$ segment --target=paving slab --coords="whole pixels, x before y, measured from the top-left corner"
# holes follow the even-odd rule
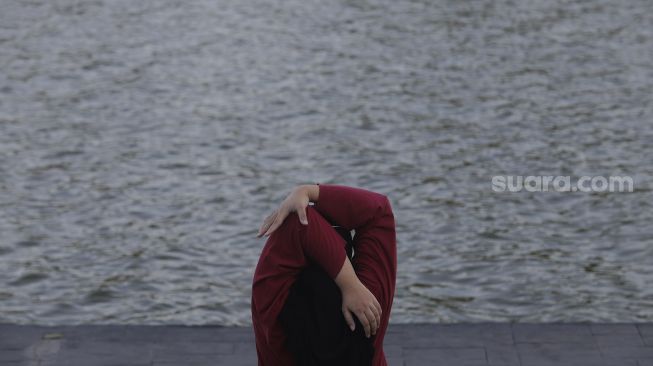
[[[389,366],[638,366],[653,366],[653,323],[492,323],[425,324],[390,324],[383,344]],[[257,365],[256,352],[252,327],[242,327],[166,325],[79,325],[53,326],[6,324],[0,323],[0,366],[174,366]]]

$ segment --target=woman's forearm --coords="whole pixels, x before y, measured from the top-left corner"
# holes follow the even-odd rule
[[[338,274],[334,280],[341,290],[353,288],[359,284],[359,280],[348,257],[345,257],[342,267]],[[313,184],[309,184],[305,185],[298,185],[295,189],[300,191],[307,195],[311,202],[317,202],[319,198],[319,185]]]
[[[341,290],[351,289],[357,286],[360,281],[359,280],[348,257],[345,257],[342,267],[338,274],[334,280]],[[295,188],[300,190],[306,194],[311,202],[317,202],[319,198],[319,185],[314,184],[310,185],[308,184],[306,185],[301,185]]]
[[[360,281],[357,276],[350,261],[348,257],[345,257],[345,260],[341,269],[337,276],[334,279],[339,288],[343,291],[354,288],[358,285]]]

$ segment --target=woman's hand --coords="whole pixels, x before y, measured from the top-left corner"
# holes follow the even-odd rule
[[[308,224],[306,212],[306,208],[311,200],[316,201],[319,194],[319,187],[316,185],[302,185],[293,189],[293,190],[284,200],[279,207],[266,217],[257,234],[257,237],[268,236],[278,228],[283,222],[290,212],[297,212],[301,223],[305,225]]]
[[[343,265],[338,275],[336,276],[335,281],[341,291],[342,297],[342,311],[346,322],[353,332],[355,329],[355,323],[352,316],[353,313],[359,320],[363,326],[366,336],[375,335],[380,325],[382,309],[377,299],[358,278],[348,257],[345,257]]]
[[[352,312],[357,317],[363,326],[365,333],[368,338],[372,335],[375,335],[380,325],[382,309],[375,296],[358,280],[356,285],[341,290],[342,296],[342,311],[346,321],[352,331],[355,329],[355,323],[352,316]]]

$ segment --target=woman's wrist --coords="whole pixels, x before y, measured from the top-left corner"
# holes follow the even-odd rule
[[[319,197],[319,186],[315,184],[310,185],[306,184],[307,185],[300,185],[295,188],[295,189],[300,191],[308,197],[310,202],[317,202]]]

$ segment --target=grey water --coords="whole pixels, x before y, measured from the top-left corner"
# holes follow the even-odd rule
[[[558,321],[653,321],[653,153],[653,2],[646,0],[470,0],[338,0],[332,1],[182,0],[3,0],[0,4],[0,322],[53,324],[102,323],[250,325],[250,283],[264,240],[254,238],[261,221],[296,184],[319,182],[357,186],[387,194],[392,204],[397,222],[398,276],[391,322]],[[632,176],[634,192],[493,192],[491,178],[497,175]]]

